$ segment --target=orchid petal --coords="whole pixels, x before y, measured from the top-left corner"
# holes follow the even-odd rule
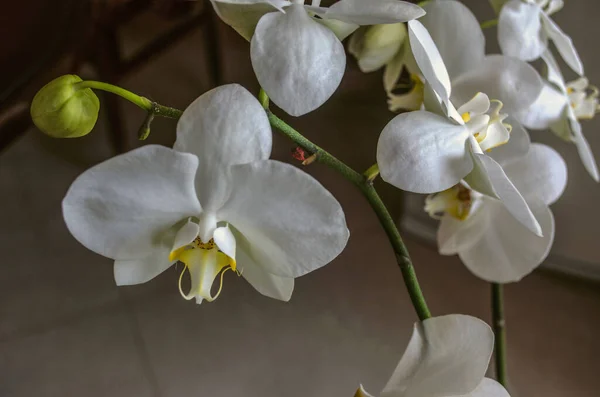
[[[393,24],[391,23],[405,22],[419,18],[425,15],[425,11],[417,5],[405,1],[395,0],[373,0],[367,2],[363,0],[340,0],[324,10],[327,10],[321,16],[328,19],[331,18],[360,25]],[[307,6],[308,9],[313,11],[314,7]]]
[[[530,65],[517,59],[499,55],[493,55],[487,57],[476,67],[458,77],[453,81],[452,94],[452,102],[458,106],[467,102],[479,92],[484,92],[489,98],[498,100],[503,103],[502,113],[514,114],[521,110],[529,107],[538,97],[543,87],[543,81],[535,69]]]
[[[488,226],[488,218],[485,212],[475,208],[465,220],[459,220],[449,215],[442,217],[437,233],[438,252],[442,255],[453,255],[464,250],[469,248],[478,241],[480,236]]]
[[[530,148],[531,144],[529,133],[524,129],[520,123],[508,117],[505,122],[513,127],[510,133],[510,138],[506,144],[496,147],[488,154],[491,157],[502,166],[512,160],[523,157],[527,154]]]
[[[177,250],[184,247],[193,242],[198,235],[200,229],[197,223],[188,220],[177,232],[173,243],[171,249],[171,254],[174,256],[177,252]],[[170,255],[170,261],[176,259]]]
[[[488,199],[484,204],[490,220],[488,226],[483,232],[478,242],[467,249],[459,252],[459,256],[467,268],[478,277],[489,282],[504,283],[519,281],[541,264],[548,254],[554,238],[554,221],[551,210],[544,204],[531,204],[531,210],[539,221],[543,237],[539,237],[526,228],[513,217],[502,204]]]
[[[505,4],[500,11],[498,25],[498,41],[503,54],[526,61],[533,61],[539,58],[547,48],[548,44],[548,39],[542,28],[541,17],[543,13],[542,9],[538,5],[518,0],[512,0]]]
[[[154,249],[147,251],[145,257],[135,259],[115,260],[114,265],[114,277],[117,286],[135,285],[145,283],[151,280],[166,270],[173,265],[174,261],[169,258],[170,247],[166,243],[161,245],[157,245]]]
[[[177,125],[177,139],[174,145],[176,151],[193,153],[199,158],[199,164],[196,179],[196,190],[204,211],[215,212],[226,198],[230,187],[227,175],[229,166],[268,158],[271,152],[272,142],[272,134],[269,122],[264,110],[256,98],[240,85],[232,84],[216,88],[205,93],[194,101],[184,112]]]
[[[291,5],[290,1],[280,0],[210,0],[215,11],[222,21],[231,27],[247,40],[250,41],[253,35],[260,18],[267,13],[274,12],[278,10],[283,12],[283,7]]]
[[[541,236],[542,231],[539,224],[532,213],[526,201],[508,178],[501,166],[490,157],[484,154],[473,153],[473,160],[474,166],[473,170],[469,175],[465,177],[465,181],[475,190],[490,197],[495,197],[501,200],[511,214],[528,229],[534,233]]]
[[[232,232],[228,226],[223,226],[216,229],[213,235],[213,239],[219,250],[232,259],[236,261],[236,240]]]
[[[356,24],[340,21],[335,19],[313,18],[313,20],[326,27],[332,31],[335,34],[339,41],[343,41],[344,40],[358,29],[360,26]]]
[[[271,13],[261,18],[251,42],[251,57],[253,67],[259,82],[276,105],[291,115],[298,116],[311,112],[325,103],[338,87],[344,74],[346,61],[344,47],[331,30],[314,21],[307,13],[301,5],[295,4],[286,9],[287,14]]]
[[[560,54],[570,68],[582,77],[584,74],[584,68],[578,53],[574,46],[571,38],[563,32],[557,24],[549,17],[543,13],[541,15],[542,19],[542,23],[548,36],[552,40]]]
[[[349,52],[357,59],[358,65],[361,71],[367,73],[377,70],[390,62],[397,54],[400,50],[404,42],[407,35],[406,27],[401,23],[397,24],[379,25],[368,27],[364,27],[358,31],[351,37],[348,48]],[[368,45],[373,41],[375,45]]]
[[[563,117],[565,107],[569,106],[569,101],[567,96],[553,85],[546,82],[543,87],[537,99],[530,107],[521,109],[515,116],[528,128],[540,130],[548,128],[559,121]]]
[[[290,300],[294,287],[294,278],[282,277],[274,275],[266,271],[253,260],[251,256],[247,252],[248,248],[242,246],[238,251],[238,255],[237,260],[238,270],[245,279],[260,293],[265,296],[286,302]]]
[[[581,124],[576,120],[569,117],[568,121],[573,134],[573,142],[576,146],[580,157],[586,169],[595,182],[600,182],[600,177],[597,164],[594,155],[588,142],[582,132]]]
[[[382,178],[387,182],[403,190],[419,193],[431,193],[443,191],[455,185],[472,170],[473,164],[466,147],[469,134],[468,130],[462,125],[456,125],[446,118],[426,111],[416,111],[398,115],[384,128],[379,139],[377,150],[377,158]]]
[[[567,169],[565,161],[555,150],[548,146],[537,143],[533,143],[527,156],[516,159],[504,165],[504,169],[507,175],[519,191],[528,202],[533,201],[540,201],[547,205],[551,204],[558,200],[566,188],[567,180]]]
[[[426,28],[418,21],[415,20],[408,23],[410,44],[412,49],[415,60],[425,79],[435,92],[440,98],[442,103],[447,107],[449,107],[451,88],[450,78],[441,55]]]
[[[429,318],[415,325],[411,339],[403,356],[388,383],[381,394],[381,397],[441,397],[461,395],[471,392],[476,389],[483,379],[492,353],[494,336],[492,331],[488,325],[475,317],[454,314],[445,316]]]
[[[427,29],[438,49],[451,79],[452,79],[472,68],[476,68],[485,56],[485,38],[476,17],[465,5],[457,1],[433,1],[426,4],[425,9],[427,13],[420,21]]]
[[[220,218],[228,221],[249,241],[251,250],[249,254],[261,268],[268,272],[281,277],[298,277],[325,265],[334,259],[345,247],[349,234],[342,209],[337,200],[321,185],[312,177],[290,165],[270,160],[232,167],[232,183],[234,187],[231,196],[220,212]]]
[[[201,211],[194,187],[194,178],[199,161],[196,156],[179,152],[156,145],[148,145],[108,160],[87,170],[73,182],[62,204],[64,218],[70,232],[78,241],[89,249],[103,256],[121,260],[143,258],[155,247],[155,243],[170,228],[178,222],[189,217],[198,215]],[[167,256],[171,246],[166,248]]]

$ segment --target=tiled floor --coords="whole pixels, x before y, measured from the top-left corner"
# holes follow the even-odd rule
[[[116,289],[110,261],[85,250],[68,233],[61,219],[60,202],[72,180],[93,162],[109,156],[106,140],[106,126],[100,125],[92,135],[77,141],[51,141],[32,130],[0,157],[0,248],[3,253],[0,274],[0,397],[86,396],[139,397],[217,396],[238,397],[352,396],[359,382],[376,393],[388,378],[408,340],[415,317],[386,239],[362,197],[352,186],[317,164],[307,168],[339,198],[345,209],[352,236],[347,250],[331,265],[298,280],[292,301],[286,304],[262,297],[241,279],[228,273],[222,296],[214,303],[197,306],[180,298],[176,285],[178,272],[173,268],[146,285]],[[521,283],[506,288],[510,375],[514,396],[593,397],[600,391],[597,357],[600,353],[600,290],[596,286],[537,272]],[[356,80],[351,68],[339,93],[325,107],[293,124],[361,169],[373,162],[370,156],[348,156],[352,144],[373,150],[379,130],[388,117],[380,94],[369,88],[378,85],[378,75]],[[408,241],[419,275],[433,313],[467,313],[489,319],[487,285],[470,275],[456,258],[440,258],[431,247]],[[192,56],[201,47],[201,33],[195,35],[126,83],[129,88],[150,94],[165,103],[181,107],[208,88],[200,60]],[[226,78],[254,88],[251,69],[235,58],[248,49],[225,29],[228,44]],[[167,142],[172,138],[173,122],[162,121],[154,127],[151,142]],[[142,116],[135,108],[127,107],[129,129],[134,132]],[[276,137],[275,157],[286,159],[290,143]],[[398,195],[387,189],[386,197],[397,210]]]

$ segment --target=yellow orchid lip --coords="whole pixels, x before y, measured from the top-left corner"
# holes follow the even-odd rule
[[[187,301],[195,298],[198,305],[204,300],[211,302],[218,298],[222,290],[223,284],[223,276],[227,270],[232,270],[237,272],[237,264],[234,258],[231,258],[221,251],[212,239],[205,243],[197,236],[191,243],[172,251],[169,256],[170,261],[178,260],[183,263],[184,267],[180,274],[178,284],[180,293]],[[188,293],[183,292],[182,284],[183,276],[187,269],[191,280],[191,287]],[[211,294],[211,290],[215,280],[220,275],[219,287],[215,295]]]
[[[425,210],[433,219],[439,219],[442,215],[447,214],[458,220],[463,221],[469,217],[473,201],[471,190],[461,183],[456,185],[451,188],[441,192],[433,194],[427,197],[425,203]]]

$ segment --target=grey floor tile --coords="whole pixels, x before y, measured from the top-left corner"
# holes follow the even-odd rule
[[[142,366],[132,331],[130,319],[120,311],[108,311],[67,323],[42,333],[13,339],[0,344],[0,395],[10,397],[41,397],[84,396],[139,397],[154,396],[150,381]]]

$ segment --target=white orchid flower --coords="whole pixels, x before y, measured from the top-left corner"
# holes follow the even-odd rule
[[[395,117],[383,130],[378,143],[377,158],[382,178],[387,182],[401,189],[418,193],[434,193],[446,190],[465,179],[472,188],[486,195],[502,200],[512,215],[534,233],[541,235],[541,227],[522,196],[507,177],[499,164],[487,154],[508,141],[512,127],[505,123],[506,114],[501,113],[503,103],[497,100],[490,100],[486,94],[479,92],[456,110],[450,99],[452,92],[449,75],[441,55],[427,30],[419,21],[409,21],[409,37],[416,61],[421,71],[443,110],[443,116],[425,110],[401,114]],[[485,87],[507,99],[511,108],[522,102],[532,103],[541,89],[541,80],[535,71],[523,62],[500,56],[483,58],[478,68],[458,79],[459,93],[469,92],[475,87]],[[523,90],[525,95],[518,95],[510,90]],[[524,76],[525,80],[520,86],[513,84],[515,80],[520,82]],[[520,149],[527,152],[526,146]],[[505,83],[509,87],[502,88]]]
[[[547,80],[542,91],[534,104],[522,112],[521,117],[525,126],[532,129],[551,129],[554,133],[565,141],[574,143],[578,151],[584,166],[590,175],[596,182],[600,182],[600,177],[597,164],[589,144],[582,131],[581,120],[591,119],[599,112],[598,91],[596,87],[590,86],[587,78],[582,77],[570,83],[566,83],[554,58],[550,53],[546,52],[542,56],[547,66]]]
[[[424,99],[424,85],[411,50],[405,22],[395,24],[386,24],[361,27],[351,36],[348,48],[349,52],[356,58],[360,70],[366,73],[372,72],[384,67],[383,83],[385,91],[388,97],[388,107],[392,112],[417,110],[422,107]],[[405,81],[399,81],[403,70],[407,71],[409,78]]]
[[[406,27],[404,23],[398,23],[394,24],[382,24],[362,27],[353,33],[349,40],[348,51],[356,58],[360,70],[365,73],[373,72],[383,67],[391,61],[401,49],[408,37]]]
[[[493,351],[494,334],[488,325],[475,317],[454,314],[430,318],[415,324],[411,339],[399,363],[387,384],[379,395],[383,397],[509,397],[508,392],[498,382],[484,377]],[[372,397],[361,385],[354,397]]]
[[[346,58],[341,39],[348,35],[360,25],[388,24],[408,21],[423,15],[424,11],[417,5],[397,0],[342,0],[327,8],[319,6],[321,0],[313,0],[311,5],[305,5],[303,0],[284,1],[274,0],[212,0],[213,5],[223,20],[251,39],[251,59],[254,71],[260,84],[276,105],[291,115],[300,116],[310,112],[324,104],[339,86],[345,70]],[[269,12],[260,15],[266,6],[271,8]],[[224,6],[229,10],[224,11]],[[338,32],[339,37],[334,32]]]
[[[214,301],[221,291],[224,272],[229,269],[237,271],[263,295],[286,301],[291,297],[295,278],[319,268],[333,260],[345,247],[349,235],[342,209],[336,199],[312,177],[290,165],[268,159],[272,144],[272,134],[266,114],[257,100],[240,85],[227,85],[205,93],[187,108],[178,123],[175,150],[155,145],[149,145],[110,159],[88,170],[74,181],[63,202],[63,215],[69,230],[78,241],[91,250],[114,260],[114,274],[117,285],[129,285],[147,282],[180,260],[185,265],[179,280],[180,292],[187,299]],[[181,280],[187,268],[192,286],[187,294],[182,291]],[[211,290],[220,274],[219,288],[215,294]]]
[[[562,195],[567,183],[567,170],[565,162],[557,152],[548,146],[540,144],[532,144],[527,154],[523,156],[520,149],[523,145],[516,140],[528,140],[527,136],[523,129],[518,136],[513,136],[507,145],[494,154],[510,180],[521,193],[541,226],[543,237],[536,235],[513,218],[501,201],[482,195],[461,183],[443,192],[429,196],[426,201],[425,210],[433,217],[441,220],[437,235],[439,252],[443,255],[458,255],[469,270],[476,276],[489,282],[504,283],[519,281],[540,265],[548,255],[553,242],[555,231],[554,219],[549,205],[553,203]]]
[[[559,53],[572,70],[581,75],[585,74],[583,65],[570,37],[562,31],[559,26],[549,17],[554,13],[560,10],[564,5],[563,0],[511,0],[502,5],[499,13],[498,24],[498,39],[501,50],[505,54],[526,61],[533,61],[539,58],[548,48],[549,39],[553,42]]]

